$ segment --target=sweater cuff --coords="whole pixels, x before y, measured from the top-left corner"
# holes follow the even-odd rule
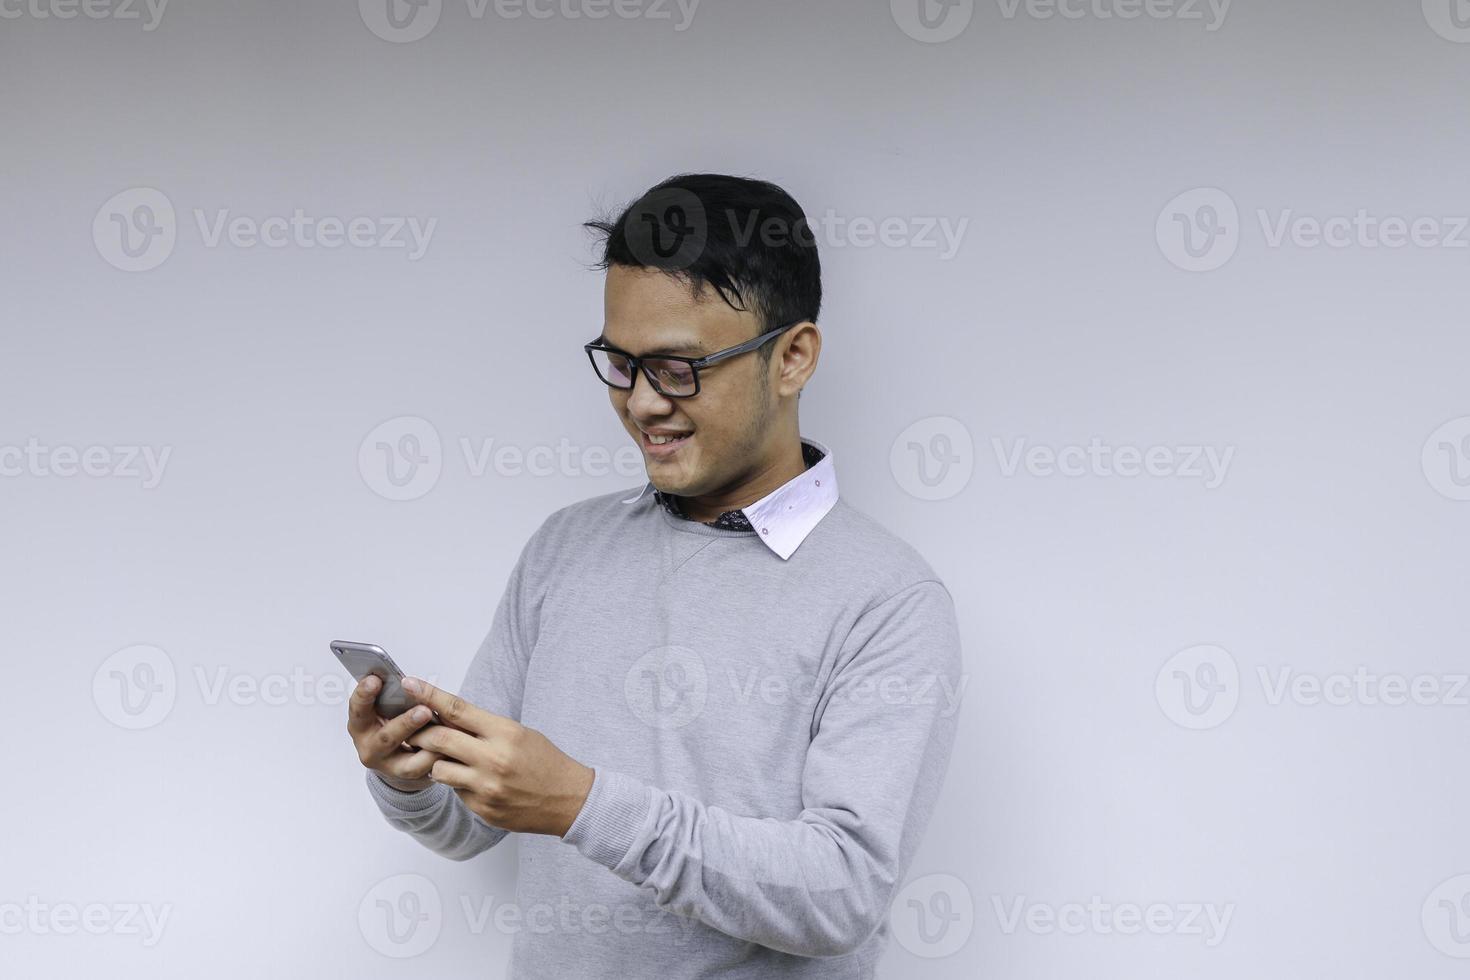
[[[651,811],[653,789],[633,778],[613,770],[594,766],[594,782],[580,812],[561,840],[576,847],[578,852],[613,871],[621,863],[639,835],[645,820]]]
[[[444,796],[450,790],[445,784],[437,783],[421,791],[413,792],[403,791],[388,785],[375,770],[367,770],[367,781],[370,792],[385,809],[403,815],[421,813],[432,809],[442,803]]]

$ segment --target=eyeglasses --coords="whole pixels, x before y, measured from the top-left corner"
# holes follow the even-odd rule
[[[667,397],[679,398],[692,397],[700,392],[699,370],[722,361],[757,349],[790,328],[806,321],[802,319],[776,328],[746,342],[699,358],[662,355],[655,357],[638,357],[594,341],[583,345],[599,378],[610,387],[630,391],[634,386],[635,372],[641,369],[656,391]]]

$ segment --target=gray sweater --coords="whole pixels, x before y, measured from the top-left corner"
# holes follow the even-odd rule
[[[917,551],[840,498],[786,561],[749,531],[726,530],[672,516],[649,495],[626,505],[627,490],[574,503],[551,514],[526,543],[459,693],[485,709],[535,728],[596,773],[589,798],[565,837],[528,834],[519,838],[517,920],[509,976],[523,980],[870,977],[888,939],[887,915],[934,808],[954,742],[962,666],[953,597]],[[369,771],[369,789],[388,821],[444,857],[463,861],[502,841],[507,832],[489,826],[442,784],[416,794],[395,791]]]

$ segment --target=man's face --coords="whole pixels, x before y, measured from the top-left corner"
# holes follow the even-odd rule
[[[770,384],[762,385],[762,377],[771,369],[754,350],[700,371],[700,393],[688,398],[668,398],[656,392],[640,369],[631,391],[608,387],[611,404],[643,453],[649,480],[660,490],[685,497],[719,492],[759,465],[766,451],[767,423],[774,407]],[[687,283],[659,270],[613,265],[606,274],[604,340],[610,345],[635,356],[654,353],[699,357],[750,340],[759,333],[760,321],[753,313],[733,309],[708,285],[696,299]],[[675,444],[660,446],[650,443],[648,431],[689,434]]]

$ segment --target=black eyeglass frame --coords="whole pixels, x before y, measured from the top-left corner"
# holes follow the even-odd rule
[[[597,376],[608,386],[617,390],[631,391],[636,383],[636,372],[641,371],[658,393],[668,398],[688,398],[699,394],[701,389],[700,370],[719,362],[757,349],[787,330],[808,320],[803,318],[776,328],[746,342],[698,358],[660,354],[647,357],[640,357],[595,341],[585,344],[584,348]],[[644,364],[644,360],[684,362],[692,369],[695,390],[686,394],[676,394],[665,391]],[[603,376],[595,361],[594,351],[600,351],[620,356],[628,360],[634,373],[632,382],[628,386],[615,385]]]

